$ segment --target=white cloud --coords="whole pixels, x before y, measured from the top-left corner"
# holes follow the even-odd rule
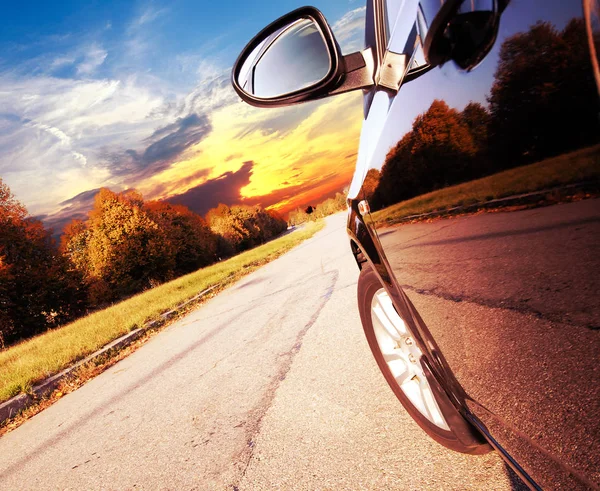
[[[363,6],[348,12],[332,25],[332,30],[344,53],[354,52],[364,48],[365,19],[366,7]]]
[[[44,57],[35,60],[37,67],[41,67],[44,72],[49,73],[53,73],[62,68],[68,66],[76,66],[76,75],[89,77],[104,63],[109,53],[99,44],[95,42],[85,47],[79,47],[66,54],[61,55],[49,60]]]
[[[149,7],[130,24],[130,30],[137,29],[144,25],[148,24],[152,22],[161,16],[166,14],[169,11],[165,8],[157,9],[153,7]]]
[[[0,75],[0,85],[5,89],[0,96],[0,174],[20,200],[24,202],[33,214],[50,212],[57,203],[87,189],[109,184],[120,184],[113,178],[110,164],[102,160],[104,148],[134,148],[163,123],[152,119],[151,113],[165,103],[162,96],[136,83],[135,76],[125,80],[69,80],[50,77],[14,78]]]
[[[230,83],[230,70],[220,70],[213,73],[209,73],[199,81],[192,91],[187,95],[178,106],[177,113],[179,116],[193,112],[207,114],[215,110],[238,101],[239,97],[235,93]]]
[[[33,121],[29,121],[24,124],[24,126],[32,128],[38,128],[50,134],[58,139],[62,147],[67,149],[72,157],[79,163],[84,166],[87,164],[87,160],[84,155],[76,151],[72,150],[72,141],[70,137],[66,135],[63,131],[58,128],[47,125],[42,123],[38,123]]]
[[[123,42],[125,63],[129,64],[146,60],[154,55],[156,51],[151,48],[156,45],[158,29],[151,25],[163,16],[167,15],[169,9],[163,8],[159,9],[149,6],[136,17],[128,26],[126,30],[126,38]]]
[[[91,75],[97,68],[103,64],[108,54],[107,51],[102,48],[97,44],[93,44],[85,51],[83,55],[83,59],[77,67],[77,75]]]
[[[73,56],[66,55],[68,56],[60,56],[54,59],[50,64],[50,69],[52,70],[60,68],[66,65],[71,65],[75,63],[76,58]]]

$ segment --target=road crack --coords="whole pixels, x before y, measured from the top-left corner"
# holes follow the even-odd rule
[[[330,276],[330,282],[325,291],[319,298],[319,302],[315,310],[309,319],[298,333],[290,349],[280,355],[278,369],[275,374],[257,406],[250,411],[245,425],[247,446],[234,458],[240,471],[239,478],[230,487],[233,491],[238,491],[253,458],[257,439],[260,433],[264,417],[272,405],[276,394],[281,384],[286,378],[291,368],[294,358],[301,348],[303,340],[308,331],[316,322],[335,289],[339,276],[339,270],[325,272],[325,276]],[[282,318],[286,318],[284,313]]]

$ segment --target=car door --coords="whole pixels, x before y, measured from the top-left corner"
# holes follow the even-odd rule
[[[363,217],[370,226],[399,287],[407,297],[415,324],[444,367],[444,389],[459,401],[467,417],[522,466],[540,486],[556,489],[596,487],[600,481],[600,368],[599,256],[596,242],[600,234],[600,207],[598,199],[599,150],[598,95],[588,49],[582,3],[574,1],[464,1],[461,13],[474,14],[479,9],[495,9],[496,19],[492,41],[468,60],[446,61],[432,69],[425,61],[423,44],[427,34],[422,26],[425,0],[368,1],[366,41],[374,50],[379,83],[365,95],[365,114],[357,171],[349,197],[363,200]],[[385,73],[388,60],[400,63],[403,56],[406,69],[399,73]]]

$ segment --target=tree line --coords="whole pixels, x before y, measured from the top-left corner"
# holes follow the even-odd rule
[[[9,188],[0,177],[0,348],[73,320],[93,309],[97,309],[265,242],[287,229],[287,222],[275,213],[258,207],[221,205],[209,211],[206,220],[184,206],[158,201],[145,201],[140,193],[133,191],[118,193],[103,188],[96,195],[93,208],[86,221],[75,220],[66,226],[59,245],[52,237],[51,231],[45,229],[40,221],[30,216],[24,206],[15,199]]]
[[[371,209],[376,210],[439,188],[485,176],[502,170],[537,161],[598,142],[600,137],[599,100],[586,40],[585,26],[582,19],[572,19],[561,32],[548,22],[537,23],[526,32],[516,34],[506,39],[500,48],[499,61],[486,105],[471,101],[461,112],[441,100],[434,100],[426,112],[416,117],[410,130],[388,153],[380,175],[372,174],[369,187]]]
[[[307,222],[316,220],[347,209],[346,197],[348,193],[348,188],[346,188],[341,192],[337,192],[334,197],[329,198],[314,206],[310,205],[304,209],[299,207],[294,210],[290,211],[288,220],[289,226],[296,226]]]

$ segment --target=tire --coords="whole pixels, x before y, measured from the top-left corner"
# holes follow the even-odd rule
[[[369,346],[381,371],[392,390],[407,411],[421,428],[437,442],[452,450],[472,454],[487,453],[492,449],[478,431],[456,410],[443,390],[431,374],[427,360],[407,325],[398,314],[380,280],[370,265],[365,263],[359,277],[358,286],[358,302],[361,319]]]

